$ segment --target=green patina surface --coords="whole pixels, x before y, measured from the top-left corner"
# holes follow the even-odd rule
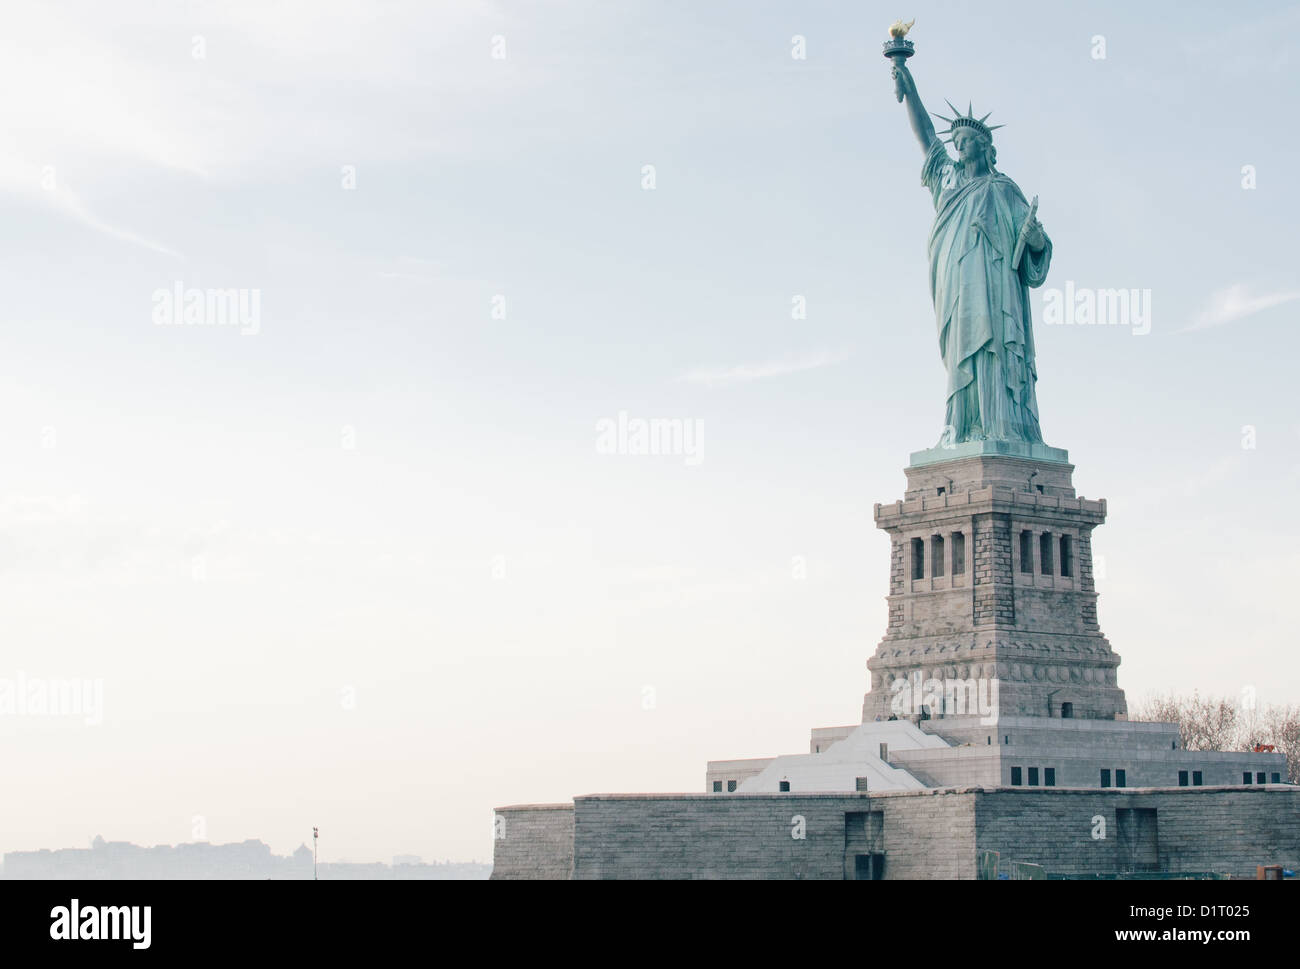
[[[941,446],[974,442],[1017,442],[1042,445],[1035,389],[1037,377],[1029,290],[1046,282],[1053,246],[1036,217],[1036,199],[1031,204],[1014,181],[997,171],[991,126],[969,109],[965,114],[954,108],[945,136],[956,152],[950,155],[922,103],[906,63],[905,57],[891,41],[884,52],[896,63],[893,71],[900,99],[905,100],[910,122],[925,154],[921,182],[930,192],[936,213],[929,239],[930,287],[936,318],[940,354],[948,373],[945,425]]]
[[[943,445],[910,453],[910,467],[917,467],[965,458],[996,455],[1026,458],[1037,461],[1069,464],[1068,450],[1048,446],[1044,444],[1014,441],[997,441],[981,440],[949,445]]]

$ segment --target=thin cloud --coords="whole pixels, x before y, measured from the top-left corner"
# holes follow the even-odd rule
[[[839,363],[842,357],[826,353],[817,353],[808,356],[756,364],[741,364],[728,367],[703,368],[691,371],[676,378],[678,382],[694,383],[712,387],[747,382],[815,369]]]
[[[124,229],[105,222],[89,210],[71,193],[61,192],[58,195],[58,206],[60,210],[97,231],[112,238],[135,245],[179,259],[184,261],[184,256],[179,252],[169,247]]]
[[[1259,294],[1252,293],[1250,288],[1245,284],[1238,283],[1213,294],[1208,305],[1201,313],[1188,331],[1200,330],[1222,325],[1253,315],[1262,311],[1300,299],[1300,291],[1290,290]]]
[[[183,260],[183,254],[166,245],[104,220],[84,204],[78,195],[59,182],[56,174],[10,153],[0,155],[0,192],[7,192],[50,207],[62,215],[115,239]]]

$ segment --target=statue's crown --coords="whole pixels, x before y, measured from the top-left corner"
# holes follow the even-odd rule
[[[948,136],[943,140],[950,141],[957,130],[962,127],[971,128],[990,140],[992,131],[1004,125],[986,125],[985,122],[992,112],[978,119],[974,117],[972,107],[968,101],[968,113],[963,116],[957,108],[947,101],[949,107],[953,110],[955,117],[949,118],[934,112],[935,116],[949,123],[949,128],[939,134]]]

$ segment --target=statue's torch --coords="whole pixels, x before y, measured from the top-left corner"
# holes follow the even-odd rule
[[[900,20],[890,27],[891,40],[884,43],[883,48],[883,53],[885,57],[892,60],[896,68],[902,68],[906,60],[915,53],[913,42],[906,40],[905,36],[915,21],[904,24]],[[896,77],[896,98],[899,103],[904,101],[905,88],[901,77]]]

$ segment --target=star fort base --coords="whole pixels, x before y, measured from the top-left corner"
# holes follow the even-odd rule
[[[1076,496],[1066,451],[1041,445],[981,442],[914,453],[902,499],[875,507],[875,521],[891,540],[887,630],[867,665],[871,679],[860,724],[812,729],[807,753],[708,763],[703,794],[591,794],[563,804],[498,807],[493,878],[536,879],[926,879],[1189,876],[1254,878],[1259,865],[1300,868],[1300,788],[1287,784],[1284,755],[1183,750],[1176,723],[1128,722],[1126,699],[1116,680],[1120,660],[1099,628],[1091,536],[1106,517],[1106,502]]]

